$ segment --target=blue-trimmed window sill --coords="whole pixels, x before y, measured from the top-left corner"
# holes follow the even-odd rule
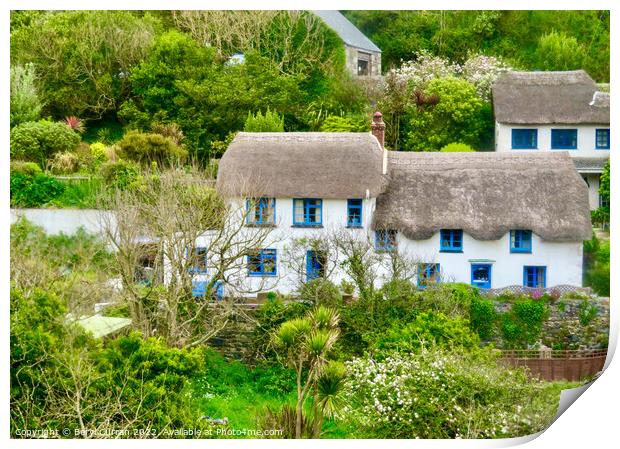
[[[277,273],[248,273],[247,277],[276,277],[277,275]]]
[[[277,226],[276,224],[272,223],[258,224],[260,223],[246,223],[246,227],[259,228],[276,228]]]
[[[440,249],[439,253],[463,253],[463,250],[461,249]]]
[[[363,229],[363,225],[350,225],[350,224],[346,226],[346,228],[353,229]]]
[[[511,248],[510,253],[521,254],[532,254],[532,250],[526,250],[512,249]]]
[[[297,228],[323,228],[323,225],[321,224],[294,224],[290,227]]]

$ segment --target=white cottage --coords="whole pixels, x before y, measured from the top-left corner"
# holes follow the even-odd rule
[[[470,283],[481,288],[495,288],[516,285],[539,288],[563,285],[582,286],[582,244],[591,234],[587,189],[566,152],[511,153],[433,153],[389,152],[382,148],[384,125],[378,112],[374,118],[372,133],[239,133],[220,161],[217,184],[219,190],[229,201],[249,207],[248,228],[267,226],[274,237],[268,247],[256,249],[256,256],[248,257],[246,277],[247,290],[276,290],[289,294],[302,282],[325,273],[325,260],[311,247],[305,248],[305,262],[301,271],[293,269],[281,259],[294,240],[325,238],[339,232],[372,243],[376,252],[385,258],[396,251],[415,261],[416,279],[421,287],[440,280]],[[345,276],[336,263],[329,277],[337,283]],[[378,270],[376,282],[379,286],[385,279],[385,273]],[[249,185],[252,199],[246,198]]]
[[[578,171],[589,188],[589,203],[592,210],[598,208],[600,204],[598,189],[601,172],[610,154],[610,100],[609,93],[600,92],[594,80],[583,70],[556,72],[509,72],[502,74],[493,87],[493,102],[495,118],[495,151],[500,152],[566,152],[571,156]]]

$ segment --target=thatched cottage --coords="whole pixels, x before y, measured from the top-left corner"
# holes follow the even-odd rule
[[[493,102],[496,126],[495,131],[496,151],[503,152],[566,152],[571,156],[578,171],[589,188],[589,201],[591,210],[601,206],[598,191],[601,172],[610,155],[610,100],[609,93],[601,92],[592,78],[583,70],[558,72],[509,72],[502,74],[493,87]]]
[[[481,288],[495,288],[516,285],[538,288],[551,287],[564,284],[580,286],[582,281],[582,244],[591,234],[588,192],[568,154],[564,152],[495,153],[433,153],[389,152],[382,147],[384,125],[378,112],[374,117],[372,133],[239,133],[222,158],[219,167],[217,187],[229,200],[249,207],[248,226],[267,226],[277,237],[268,248],[257,248],[258,262],[248,260],[247,279],[248,284],[261,282],[265,290],[293,291],[299,283],[327,273],[327,257],[309,245],[312,238],[326,241],[334,235],[371,243],[379,261],[388,259],[395,253],[405,256],[420,287],[442,280],[470,283]],[[305,259],[303,272],[291,269],[291,262],[283,260],[294,241],[308,244],[301,254]],[[376,265],[376,284],[388,278],[389,263]],[[329,278],[338,284],[344,275],[337,262],[329,270]]]

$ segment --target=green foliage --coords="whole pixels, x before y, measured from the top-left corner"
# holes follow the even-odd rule
[[[14,160],[11,160],[10,165],[10,174],[21,174],[29,176],[33,176],[44,173],[40,167],[37,163]]]
[[[411,113],[410,128],[406,144],[408,149],[419,151],[436,151],[448,144],[455,141],[474,146],[480,139],[491,117],[489,109],[485,108],[482,100],[477,96],[475,86],[467,81],[451,77],[434,79],[428,85],[425,94],[431,96],[437,96],[438,104],[425,107],[419,107]]]
[[[608,160],[605,165],[601,174],[599,188],[599,193],[602,204],[599,208],[592,212],[592,221],[594,225],[608,226],[610,219],[610,207],[611,203],[610,196],[610,160]]]
[[[36,86],[36,76],[33,64],[28,63],[24,65],[13,65],[10,69],[10,81],[11,85],[10,94],[10,123],[12,127],[25,122],[30,122],[38,120],[43,106]]]
[[[439,152],[474,152],[475,150],[470,146],[466,144],[460,143],[449,143],[441,148]]]
[[[284,132],[284,120],[281,116],[267,108],[265,114],[263,115],[260,110],[253,114],[249,111],[243,128],[244,132]]]
[[[326,117],[321,125],[320,130],[322,132],[367,132],[369,127],[363,117],[356,120],[350,117],[344,117],[331,115]]]
[[[551,31],[550,33],[541,36],[535,53],[534,60],[536,65],[539,70],[543,70],[556,71],[581,69],[586,56],[584,47],[579,43],[575,37],[569,36],[562,32]]]
[[[134,183],[138,181],[140,174],[140,168],[135,162],[120,160],[116,162],[108,162],[102,165],[100,169],[100,173],[106,185],[110,189],[118,189],[122,190],[128,188]]]
[[[64,185],[52,177],[42,174],[32,176],[19,173],[13,173],[10,178],[10,190],[11,206],[16,207],[38,207],[46,204],[62,195],[65,189]]]
[[[589,286],[598,294],[602,296],[609,296],[610,292],[610,241],[600,241],[594,234],[592,240],[584,242],[584,262],[585,268],[584,285]]]
[[[471,331],[468,320],[460,318],[450,318],[441,313],[433,312],[423,312],[416,316],[412,322],[406,324],[398,323],[386,332],[379,335],[371,347],[383,355],[388,354],[392,351],[397,351],[405,353],[418,353],[421,347],[436,346],[443,348],[452,348],[461,347],[471,350],[477,348],[479,344],[478,336]]]
[[[508,348],[523,347],[534,344],[540,339],[542,330],[542,325],[549,315],[549,310],[547,305],[542,300],[530,299],[523,299],[514,303],[510,312],[503,313],[501,327],[505,344]]]
[[[386,69],[400,65],[400,60],[409,60],[412,54],[425,50],[454,61],[463,61],[472,53],[482,53],[507,59],[512,66],[525,70],[543,69],[538,64],[538,53],[541,37],[553,30],[558,34],[578,40],[577,52],[585,48],[585,56],[579,68],[583,68],[598,81],[607,82],[609,78],[610,11],[525,11],[515,10],[491,11],[483,10],[455,11],[345,11],[346,16],[382,49],[382,67]]]
[[[100,118],[109,111],[115,111],[129,94],[129,75],[135,65],[144,58],[152,42],[157,24],[150,14],[138,14],[128,11],[48,11],[36,17],[25,25],[13,30],[11,34],[11,62],[19,64],[34,63],[41,88],[40,94],[46,105],[45,112],[57,118],[73,115],[90,118]]]
[[[471,329],[483,340],[489,340],[493,335],[497,314],[492,300],[484,299],[479,297],[472,298],[469,312]]]
[[[594,303],[587,299],[585,299],[580,303],[578,307],[579,313],[579,320],[582,326],[587,326],[598,314],[598,309]]]
[[[36,162],[45,167],[46,160],[58,152],[72,151],[77,146],[80,141],[80,136],[63,123],[53,122],[45,120],[35,122],[25,122],[11,129],[10,137],[11,157]]]
[[[122,157],[144,164],[148,164],[155,162],[159,165],[166,166],[181,162],[187,157],[187,150],[173,142],[171,138],[165,137],[160,134],[150,133],[143,133],[136,131],[128,131],[119,143],[120,152]]]
[[[347,363],[350,379],[345,392],[345,402],[350,405],[345,411],[343,418],[356,428],[356,436],[363,438],[496,438],[521,436],[540,431],[548,426],[556,413],[559,400],[559,391],[550,384],[529,378],[522,369],[509,369],[497,363],[491,353],[486,351],[473,352],[453,350],[447,351],[436,348],[426,348],[415,354],[394,354],[381,362],[370,358],[355,359]]]
[[[299,297],[302,301],[306,301],[314,305],[322,305],[336,307],[342,304],[342,294],[337,286],[327,278],[319,277],[301,285],[299,293]]]

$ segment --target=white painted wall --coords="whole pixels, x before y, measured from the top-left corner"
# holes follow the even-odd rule
[[[571,156],[588,157],[610,157],[610,150],[596,149],[595,129],[609,129],[609,125],[514,125],[495,122],[496,136],[495,150],[499,152],[512,151],[536,151],[534,150],[512,150],[512,129],[526,128],[530,129],[534,128],[538,129],[538,151],[567,151]],[[551,129],[577,129],[577,150],[551,150]]]
[[[94,209],[11,209],[10,214],[10,220],[11,224],[17,221],[20,217],[24,217],[34,224],[43,228],[47,234],[53,235],[63,233],[68,235],[73,234],[82,226],[90,234],[103,235],[103,224],[109,219],[114,220],[114,216],[111,212]]]
[[[582,242],[553,242],[541,240],[536,234],[532,236],[532,254],[510,253],[508,233],[495,241],[479,241],[464,233],[463,238],[463,253],[440,253],[439,232],[432,237],[427,240],[412,241],[398,233],[398,247],[400,252],[417,261],[440,263],[442,277],[445,281],[471,283],[471,259],[490,259],[492,266],[492,288],[523,284],[523,267],[527,265],[547,266],[547,287],[564,284],[582,286]],[[248,277],[247,272],[239,273],[241,278],[237,279],[240,293],[254,291],[266,291],[275,290],[287,294],[296,291],[300,281],[298,273],[288,269],[285,262],[287,251],[292,239],[303,237],[326,237],[332,233],[345,229],[347,208],[345,200],[323,200],[323,228],[300,228],[292,226],[292,216],[293,212],[292,199],[280,198],[276,200],[276,220],[278,225],[272,232],[271,244],[265,247],[277,249],[278,259],[278,275],[274,277]],[[363,201],[363,229],[351,229],[347,230],[362,239],[369,239],[374,243],[374,233],[370,228],[375,205],[374,198]],[[335,269],[329,278],[338,285],[347,276],[339,269]],[[379,267],[376,285],[380,286],[387,277],[387,268]],[[199,243],[208,246],[208,237]]]
[[[587,182],[588,186],[588,196],[590,208],[592,210],[596,210],[599,206],[599,200],[600,174],[596,173],[583,173],[582,176]]]

